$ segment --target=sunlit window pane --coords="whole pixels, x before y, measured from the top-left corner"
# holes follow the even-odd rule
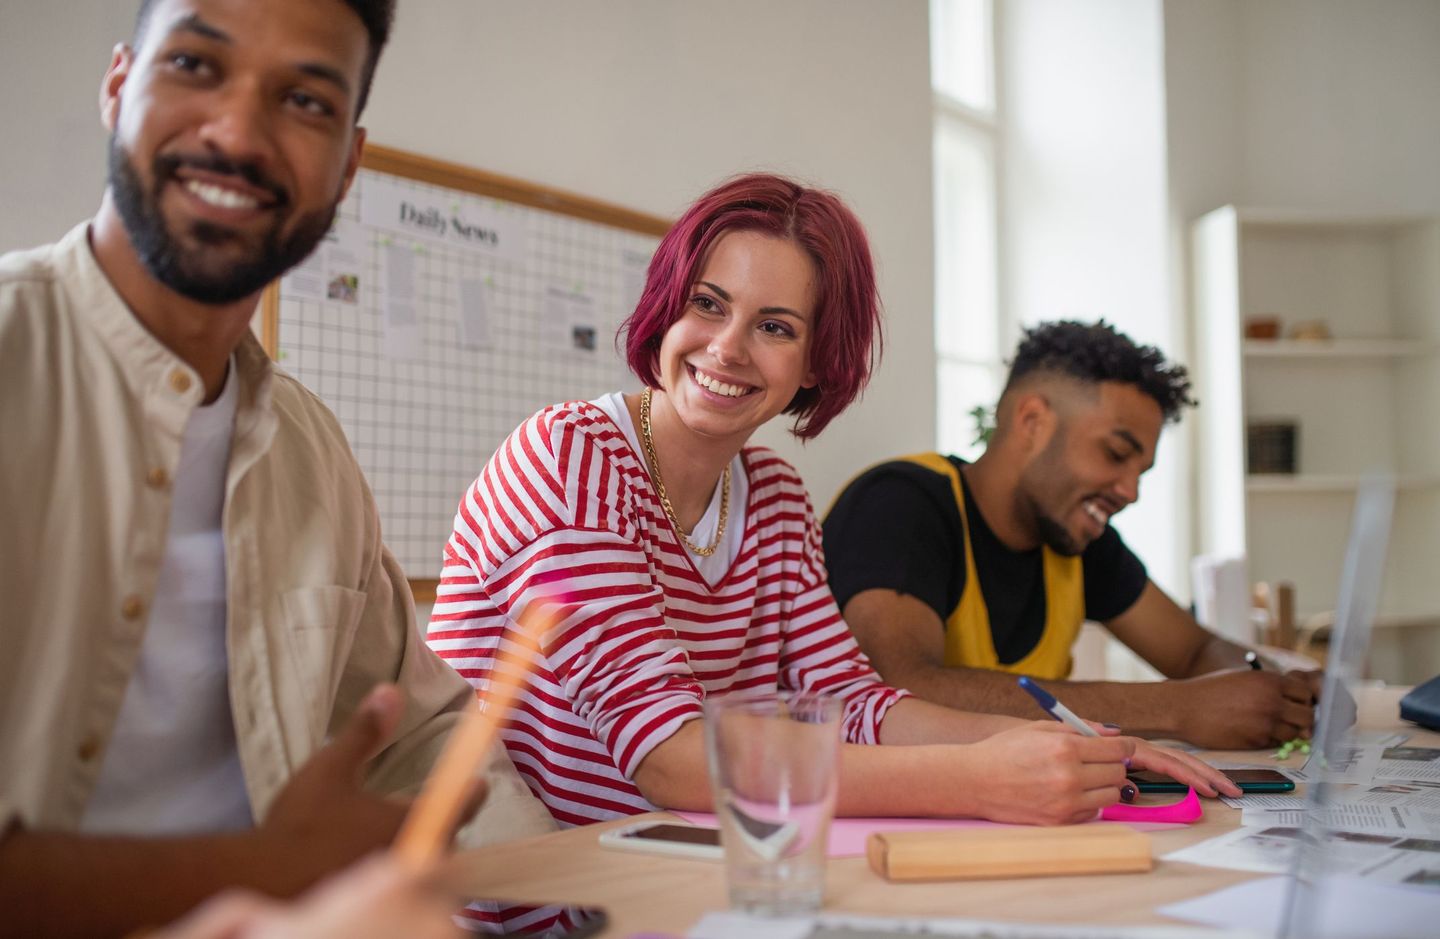
[[[985,448],[976,442],[977,424],[972,412],[977,407],[992,408],[998,398],[999,384],[999,366],[995,364],[984,365],[950,361],[942,358],[939,364],[937,391],[939,397],[937,437],[940,451],[954,454],[974,460]]]
[[[937,114],[934,145],[935,204],[936,342],[940,355],[971,360],[993,360],[999,353],[997,342],[998,331],[995,186],[993,145],[990,137],[955,119]]]
[[[992,0],[931,0],[931,50],[932,84],[935,90],[973,109],[988,112],[994,109]]]

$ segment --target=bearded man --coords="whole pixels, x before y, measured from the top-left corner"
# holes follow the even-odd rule
[[[392,839],[405,813],[403,798],[420,784],[462,711],[475,706],[471,687],[425,646],[405,577],[382,542],[376,507],[337,420],[313,395],[273,366],[249,330],[261,290],[315,248],[356,172],[366,134],[357,122],[393,17],[393,0],[145,0],[131,42],[117,45],[101,86],[101,116],[111,132],[108,185],[97,215],[55,244],[0,257],[0,501],[0,767],[0,935],[112,935],[171,919],[221,887],[239,885],[286,896]],[[481,841],[548,831],[549,817],[499,749],[486,768],[487,803],[475,823]]]
[[[832,590],[857,640],[885,680],[928,700],[966,710],[1034,717],[1036,705],[1016,684],[1017,674],[1047,679],[1068,707],[1089,719],[1112,723],[1135,735],[1181,739],[1214,749],[1256,748],[1310,734],[1321,673],[1258,668],[1246,649],[1205,629],[1149,579],[1143,565],[1108,522],[1138,498],[1140,478],[1153,464],[1162,427],[1192,404],[1187,370],[1103,323],[1050,322],[1025,331],[996,410],[996,427],[983,454],[973,463],[933,452],[884,463],[855,478],[840,495],[824,523],[824,546]],[[1170,680],[1159,682],[1068,682],[1073,644],[1085,620],[1097,621]]]

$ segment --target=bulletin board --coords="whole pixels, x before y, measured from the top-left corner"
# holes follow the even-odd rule
[[[261,338],[271,357],[326,402],[338,418],[375,495],[386,542],[406,572],[418,600],[431,601],[459,499],[504,438],[536,410],[559,401],[594,398],[634,383],[614,343],[617,328],[638,300],[650,258],[669,221],[478,170],[372,145],[327,237],[310,258],[268,289],[262,305]]]

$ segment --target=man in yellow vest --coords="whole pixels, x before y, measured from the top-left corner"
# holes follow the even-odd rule
[[[1167,362],[1156,348],[1138,345],[1104,323],[1050,322],[1025,332],[997,408],[995,430],[984,454],[973,463],[931,452],[874,466],[847,485],[824,522],[824,544],[833,592],[863,649],[886,680],[938,703],[968,710],[1034,716],[1036,704],[1015,685],[1017,673],[1050,680],[1058,697],[1087,719],[1117,724],[1133,734],[1183,739],[1208,748],[1256,748],[1310,734],[1320,673],[1258,669],[1246,663],[1246,649],[1203,628],[1149,579],[1143,565],[1108,524],[1111,517],[1138,498],[1139,478],[1154,462],[1160,430],[1193,403],[1185,368]],[[1146,683],[1068,682],[1072,647],[1086,619],[1097,621],[1170,680]]]

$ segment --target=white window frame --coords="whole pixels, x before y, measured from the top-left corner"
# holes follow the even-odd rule
[[[946,347],[941,341],[942,317],[946,315],[941,294],[942,263],[938,231],[940,215],[947,208],[939,203],[939,163],[935,169],[935,210],[937,220],[934,297],[934,325],[937,381],[936,436],[943,448],[972,455],[979,452],[978,448],[957,446],[971,441],[973,424],[969,412],[978,403],[993,408],[995,401],[947,401],[942,391],[948,366],[983,370],[989,377],[997,396],[1005,378],[1005,358],[1016,330],[1009,321],[1003,287],[1002,174],[1001,151],[1004,105],[1000,58],[1003,0],[987,0],[990,28],[990,63],[991,111],[973,107],[932,85],[932,149],[938,151],[943,124],[953,121],[988,144],[991,189],[989,226],[993,237],[993,277],[994,317],[993,342],[978,342],[961,350]],[[962,436],[957,429],[966,428]]]

